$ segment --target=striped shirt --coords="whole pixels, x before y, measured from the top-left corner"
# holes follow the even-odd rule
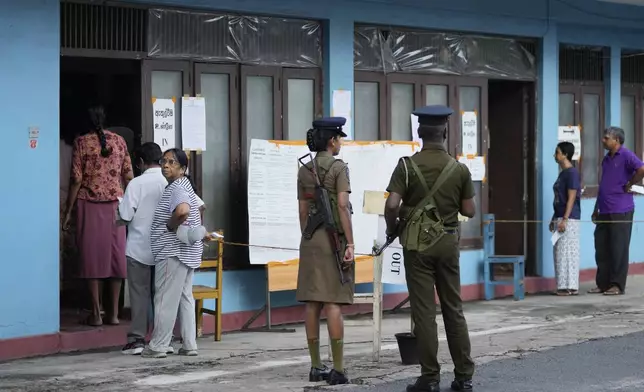
[[[159,262],[172,257],[178,257],[180,261],[189,267],[194,269],[199,267],[201,263],[203,250],[203,242],[199,241],[192,245],[187,245],[179,241],[175,233],[168,231],[166,225],[172,214],[179,204],[185,203],[190,205],[190,209],[189,216],[183,224],[192,227],[197,227],[201,225],[198,198],[187,178],[182,177],[169,184],[165,189],[160,199],[155,211],[150,233],[151,247],[155,262]]]

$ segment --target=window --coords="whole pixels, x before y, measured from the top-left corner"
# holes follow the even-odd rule
[[[625,133],[625,146],[641,158],[644,158],[644,85],[622,85],[621,110],[621,127]]]
[[[564,82],[560,85],[559,96],[559,126],[566,126],[577,125],[581,126],[581,158],[578,163],[582,181],[582,185],[585,189],[583,195],[592,197],[596,196],[602,159],[604,154],[601,138],[604,125],[604,88],[602,83],[568,83]]]
[[[478,143],[476,147],[478,155],[487,155],[487,126],[487,80],[474,78],[392,73],[385,76],[380,73],[360,71],[355,73],[355,128],[356,140],[388,140],[411,141],[414,130],[411,129],[411,112],[420,106],[441,104],[448,105],[455,111],[448,125],[447,150],[454,156],[462,154],[461,139],[461,116],[457,114],[463,111],[477,111]],[[488,201],[488,185],[480,181],[474,181],[478,215],[461,225],[461,246],[467,248],[476,248],[482,246],[481,229],[481,216],[487,211]],[[378,125],[378,133],[372,128]],[[380,97],[374,97],[377,92]]]
[[[355,114],[354,125],[354,140],[363,141],[370,141],[383,139],[384,132],[387,127],[384,120],[386,116],[386,89],[385,78],[383,74],[372,72],[355,72],[354,81],[354,110]]]

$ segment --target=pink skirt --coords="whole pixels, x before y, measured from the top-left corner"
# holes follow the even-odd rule
[[[79,277],[89,279],[122,278],[126,278],[126,227],[115,225],[115,216],[119,201],[107,202],[94,202],[77,199],[77,219],[76,236],[80,262]]]

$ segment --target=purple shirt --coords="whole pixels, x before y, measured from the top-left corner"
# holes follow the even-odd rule
[[[608,152],[603,159],[601,180],[599,186],[597,205],[600,214],[625,213],[634,210],[634,205],[633,194],[624,191],[624,187],[628,181],[630,181],[637,170],[644,165],[642,162],[633,152],[622,146],[612,158]]]

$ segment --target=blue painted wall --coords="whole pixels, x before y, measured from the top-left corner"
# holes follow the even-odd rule
[[[3,1],[0,5],[0,52],[4,56],[0,66],[0,78],[3,88],[0,110],[4,123],[5,158],[8,170],[21,170],[20,175],[12,177],[14,192],[0,194],[5,221],[10,223],[11,230],[5,230],[0,243],[4,261],[0,284],[0,339],[56,332],[58,328],[58,212],[57,169],[58,151],[59,39],[58,0],[23,0],[19,2]],[[555,147],[558,112],[558,79],[557,60],[559,43],[609,46],[612,50],[612,65],[618,64],[618,50],[644,48],[644,8],[585,0],[546,0],[532,1],[492,0],[484,2],[476,0],[330,0],[323,2],[293,0],[156,0],[159,5],[198,8],[317,19],[324,21],[326,53],[324,70],[325,106],[328,112],[331,91],[335,89],[353,89],[353,23],[365,23],[534,37],[541,39],[537,139],[538,217],[547,221],[551,213],[551,186],[558,172],[551,156]],[[264,273],[260,270],[226,272],[224,279],[224,309],[226,313],[259,308],[264,304]],[[480,282],[481,251],[462,253],[462,281],[464,285]],[[546,225],[541,225],[539,232],[540,274],[553,277],[552,252]],[[606,116],[616,125],[619,120],[619,71],[612,67]],[[27,146],[27,131],[30,126],[40,127],[39,147],[32,152]],[[293,293],[280,293],[273,296],[274,307],[295,304]],[[592,246],[583,246],[582,268],[594,267]],[[644,262],[644,249],[633,240],[631,260]],[[583,224],[582,243],[592,244],[592,224]],[[584,219],[588,220],[594,200],[583,200]],[[197,283],[206,282],[213,278],[212,274],[199,274]],[[385,287],[386,292],[404,292],[404,286]],[[37,296],[19,296],[25,292],[38,292]],[[632,237],[636,238],[640,229],[636,223]],[[644,213],[637,211],[636,220],[644,219]],[[132,2],[149,3],[149,0],[134,0]],[[637,204],[640,208],[643,200],[638,197]]]
[[[2,266],[0,277],[0,339],[21,336],[52,333],[59,329],[58,232],[59,223],[58,198],[59,82],[59,41],[58,0],[24,0],[20,2],[3,1],[0,7],[0,84],[2,92],[0,96],[0,116],[2,120],[3,160],[5,167],[5,185],[0,195],[1,215],[3,225],[0,247]],[[31,126],[41,129],[37,149],[31,150],[29,146],[28,131]]]

